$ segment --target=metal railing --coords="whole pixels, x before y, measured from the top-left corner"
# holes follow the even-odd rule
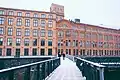
[[[74,57],[76,57],[71,55],[66,54],[66,57],[71,60],[74,61]]]
[[[33,63],[46,60],[56,58],[55,56],[21,56],[18,58],[16,57],[15,59],[14,56],[7,56],[5,57],[0,57],[0,70],[3,69],[9,68],[22,65]]]
[[[49,74],[53,72],[60,64],[60,58],[53,58],[55,59],[51,59],[43,61],[33,63],[19,66],[6,69],[4,69],[0,70],[0,80],[45,80],[46,77],[50,75]]]
[[[86,80],[104,80],[104,68],[106,67],[97,63],[92,62],[78,57],[75,57],[77,67],[81,70],[83,76],[86,77]]]

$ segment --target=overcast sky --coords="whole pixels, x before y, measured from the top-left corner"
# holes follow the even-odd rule
[[[65,7],[64,11],[65,9],[65,17],[66,19],[70,19],[79,18],[80,19],[82,23],[92,24],[94,25],[98,25],[102,24],[109,28],[113,28],[118,29],[120,28],[120,0],[1,0],[0,3],[0,7],[16,8],[23,9],[45,11],[49,11],[50,5],[53,3],[59,4],[64,6]]]

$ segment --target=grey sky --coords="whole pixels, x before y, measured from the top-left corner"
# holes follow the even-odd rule
[[[65,7],[65,18],[68,19],[80,18],[82,23],[86,23],[96,25],[102,24],[106,26],[106,27],[119,29],[120,27],[120,0],[1,0],[0,2],[0,6],[2,7],[15,8],[35,10],[44,11],[49,11],[49,10],[51,3],[54,3],[62,5]]]

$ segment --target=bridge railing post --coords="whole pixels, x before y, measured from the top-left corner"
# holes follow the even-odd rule
[[[100,80],[104,80],[104,68],[100,68],[99,70]]]
[[[40,64],[37,64],[37,80],[41,79],[40,78]]]
[[[25,80],[30,80],[30,71],[31,67],[29,67],[31,66],[27,67],[25,78]]]
[[[14,80],[14,71],[13,70],[9,72],[9,80]]]

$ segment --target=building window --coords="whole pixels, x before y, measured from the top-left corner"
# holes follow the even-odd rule
[[[29,50],[30,49],[26,48],[24,50],[24,56],[28,56],[29,54]]]
[[[16,55],[14,56],[19,57],[20,57],[20,48],[17,48],[16,51]]]
[[[26,17],[30,17],[30,13],[26,13],[25,17],[26,15]]]
[[[34,13],[33,17],[36,18],[38,18],[38,14],[36,13]]]
[[[46,14],[41,14],[41,18],[46,18]]]
[[[16,40],[16,46],[20,46],[21,40],[22,39],[18,38]]]
[[[22,24],[22,19],[21,18],[17,18],[17,26],[21,26]]]
[[[18,12],[17,15],[18,16],[22,17],[20,16],[22,16],[22,12]]]
[[[70,31],[66,31],[66,37],[70,37],[71,36],[70,33],[71,35]]]
[[[48,37],[52,37],[53,33],[53,31],[52,30],[48,30]]]
[[[18,28],[16,30],[16,36],[21,36],[21,30],[22,29]]]
[[[38,20],[33,20],[33,26],[36,27],[38,26]]]
[[[25,29],[25,36],[29,36],[30,34],[30,30],[29,29]]]
[[[48,40],[48,46],[52,46],[52,40]]]
[[[8,46],[12,46],[12,38],[8,38],[7,40],[7,44]]]
[[[68,40],[66,40],[66,46],[68,46]]]
[[[8,25],[11,25],[9,26],[13,25],[13,19],[12,18],[8,18]]]
[[[4,31],[4,28],[0,27],[0,35],[3,35]]]
[[[9,11],[8,14],[9,16],[13,16],[14,14],[14,12],[13,11]]]
[[[30,26],[30,20],[29,19],[25,19],[25,26],[28,27]]]
[[[13,30],[12,28],[8,28],[8,36],[12,36]]]
[[[37,36],[38,34],[38,33],[37,29],[34,29],[33,32],[33,36]]]
[[[51,19],[53,18],[53,15],[49,15],[48,18]]]
[[[73,37],[78,37],[78,33],[77,32],[73,32]]]
[[[0,38],[0,46],[4,45],[3,44],[3,38]]]
[[[0,48],[0,56],[2,56],[2,48]]]
[[[45,49],[42,48],[41,51],[41,55],[45,55]]]
[[[62,46],[61,45],[61,40],[58,40],[58,47]]]
[[[58,31],[58,37],[63,37],[64,36],[64,32],[62,31]]]
[[[33,46],[37,46],[37,39],[33,39]]]
[[[69,39],[68,44],[68,46],[71,46],[71,41]]]
[[[48,27],[53,27],[53,25],[52,21],[48,21]]]
[[[11,48],[7,48],[6,55],[7,56],[11,56],[12,51]]]
[[[48,49],[48,55],[52,55],[52,49]]]
[[[33,48],[32,52],[34,57],[36,54],[37,56],[37,48]]]
[[[41,46],[45,46],[45,40],[43,39],[41,39]]]
[[[5,20],[4,17],[0,17],[0,25],[3,25]]]
[[[80,41],[80,47],[84,47],[84,41]]]
[[[44,28],[46,23],[45,20],[41,20],[41,27]]]
[[[68,54],[68,49],[66,49],[66,54]]]
[[[24,44],[25,46],[29,46],[29,39],[27,38],[24,39]]]
[[[80,33],[80,38],[84,38],[85,37],[84,33]]]
[[[4,10],[0,10],[0,15],[4,15],[5,14]]]
[[[45,35],[45,30],[43,29],[41,29],[41,37],[44,37]]]

